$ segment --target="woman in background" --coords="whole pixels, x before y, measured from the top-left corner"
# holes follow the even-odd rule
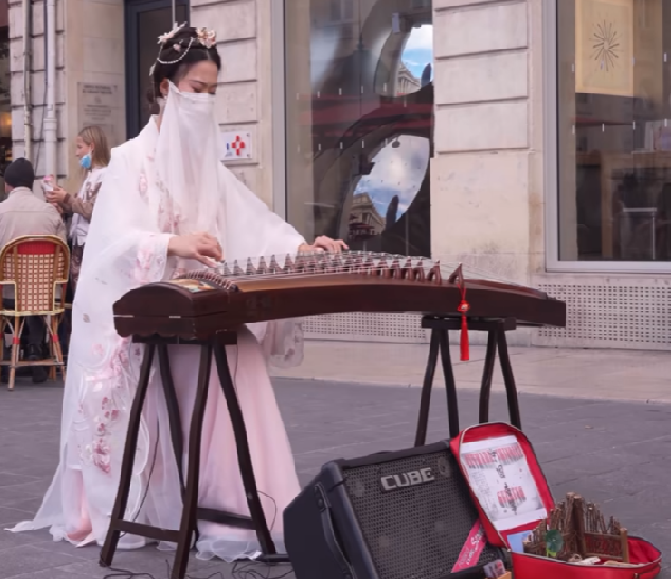
[[[71,287],[74,295],[79,277],[85,245],[91,220],[93,209],[97,196],[102,184],[105,171],[110,161],[111,153],[107,138],[103,130],[98,126],[87,126],[78,134],[76,141],[76,155],[82,168],[84,169],[86,176],[80,191],[74,196],[55,184],[52,191],[47,193],[47,201],[61,207],[66,214],[72,215],[69,237],[71,241]]]

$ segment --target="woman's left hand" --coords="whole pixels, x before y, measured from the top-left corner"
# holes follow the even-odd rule
[[[299,252],[320,251],[331,253],[342,253],[340,252],[350,249],[344,241],[340,239],[336,240],[326,236],[320,236],[315,239],[314,244],[304,244],[299,248]]]

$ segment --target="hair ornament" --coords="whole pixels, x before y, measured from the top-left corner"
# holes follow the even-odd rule
[[[197,41],[208,49],[212,48],[216,43],[216,32],[205,27],[198,28],[196,31],[196,37],[191,37],[187,46],[180,42],[176,42],[172,44],[172,48],[179,56],[173,60],[161,60],[161,53],[165,48],[166,44],[175,38],[175,36],[187,26],[187,21],[180,25],[176,23],[172,30],[158,37],[159,51],[156,60],[150,68],[149,73],[150,77],[153,77],[157,63],[168,65],[177,64],[185,58],[195,41]]]
[[[209,49],[216,44],[216,32],[213,30],[209,30],[205,27],[200,27],[202,28],[197,29],[197,34],[199,42],[204,46]]]
[[[172,30],[158,37],[158,44],[165,45],[168,41],[172,39],[185,27],[187,23],[185,22],[180,25],[175,23]]]

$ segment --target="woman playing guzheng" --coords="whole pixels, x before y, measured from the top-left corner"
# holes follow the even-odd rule
[[[214,31],[180,26],[159,38],[159,55],[151,72],[161,112],[147,124],[139,136],[114,150],[95,208],[73,310],[73,330],[64,399],[59,464],[52,483],[34,520],[16,525],[15,532],[49,527],[55,540],[67,540],[75,544],[103,543],[118,485],[129,410],[138,378],[142,349],[115,333],[111,305],[135,286],[172,278],[185,270],[201,268],[217,260],[288,254],[315,249],[340,252],[344,243],[321,236],[310,246],[293,228],[273,213],[219,162],[217,142],[218,127],[213,112],[220,59],[216,49]],[[248,428],[251,453],[266,514],[279,549],[283,548],[282,511],[300,490],[290,448],[268,376],[267,361],[288,364],[301,362],[303,337],[296,321],[255,325],[240,331],[237,347],[229,347],[228,356]],[[156,371],[149,387],[126,519],[171,529],[180,527],[181,497],[164,400]],[[204,424],[199,499],[201,504],[248,515],[227,406],[213,370]],[[200,524],[197,547],[201,557],[219,557],[228,561],[253,557],[259,547],[254,533],[212,524]],[[198,371],[198,347],[171,346],[171,363],[181,410],[186,449],[192,408]],[[144,546],[145,539],[124,535],[119,546],[133,548]]]

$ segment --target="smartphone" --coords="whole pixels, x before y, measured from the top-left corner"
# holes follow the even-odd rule
[[[41,182],[42,190],[46,193],[52,192],[54,189],[53,190],[52,178],[48,177],[45,177]]]

